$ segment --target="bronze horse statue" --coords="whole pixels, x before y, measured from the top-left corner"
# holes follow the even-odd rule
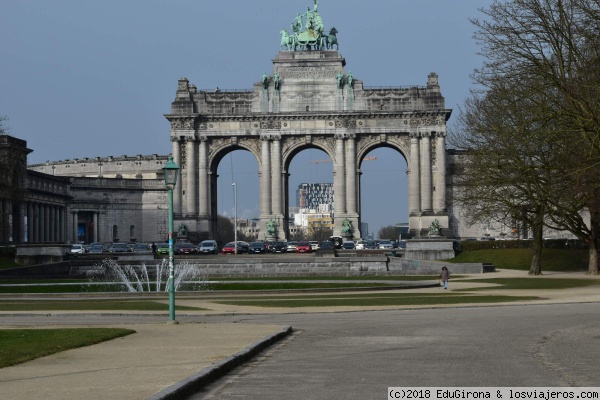
[[[332,48],[335,43],[336,47],[336,50],[339,50],[339,47],[336,35],[338,32],[336,28],[332,27],[327,38],[327,40],[326,45],[327,49],[332,49]]]

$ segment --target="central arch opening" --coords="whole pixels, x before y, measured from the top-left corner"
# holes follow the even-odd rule
[[[326,152],[316,147],[307,146],[298,150],[291,156],[291,160],[285,168],[287,172],[286,205],[286,219],[288,223],[288,241],[309,240],[320,242],[326,240],[332,235],[333,229],[333,160]]]
[[[360,207],[361,223],[363,227],[363,239],[389,239],[398,240],[401,232],[407,231],[409,218],[407,164],[406,159],[398,150],[388,147],[381,146],[371,148],[360,161]]]

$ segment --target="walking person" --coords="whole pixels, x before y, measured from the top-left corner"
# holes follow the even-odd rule
[[[448,268],[445,266],[443,266],[441,271],[440,276],[441,283],[444,289],[448,289],[448,282],[450,274]]]

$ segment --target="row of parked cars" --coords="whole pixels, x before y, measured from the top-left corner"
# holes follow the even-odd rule
[[[146,243],[109,243],[95,242],[87,245],[79,243],[71,245],[70,253],[75,254],[92,253],[90,254],[110,253],[133,252],[151,252],[151,245]]]
[[[335,245],[332,241],[306,241],[278,241],[274,242],[266,241],[258,241],[249,243],[244,241],[237,241],[237,254],[290,253],[311,253],[320,249],[334,249]],[[71,254],[96,253],[149,252],[153,250],[152,244],[142,243],[92,243],[88,245],[74,244],[71,249]],[[175,255],[213,254],[236,254],[235,242],[229,242],[220,249],[216,240],[204,240],[197,247],[190,243],[175,243],[173,249]],[[405,247],[405,242],[398,242],[391,240],[368,241],[360,240],[356,241],[343,241],[339,247],[346,250],[377,249],[393,249]],[[155,252],[159,255],[169,255],[169,243],[157,243]]]

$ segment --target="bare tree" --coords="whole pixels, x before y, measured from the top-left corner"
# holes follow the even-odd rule
[[[399,240],[400,236],[400,227],[392,226],[385,226],[381,228],[380,228],[378,232],[378,236],[380,239],[384,239]]]
[[[310,224],[308,231],[308,235],[311,240],[321,242],[328,240],[333,234],[333,230],[332,228],[316,224]]]
[[[478,87],[461,112],[455,138],[458,146],[468,150],[460,202],[476,207],[469,209],[474,219],[495,217],[506,222],[515,219],[528,223],[533,227],[536,240],[530,273],[541,273],[541,233],[544,224],[559,229],[567,229],[590,244],[590,273],[598,274],[598,201],[600,194],[600,70],[600,0],[495,0],[488,9],[481,9],[486,18],[471,20],[477,29],[475,38],[481,45],[481,53],[485,58],[483,66],[474,72],[473,78]],[[588,211],[592,222],[584,223],[583,211]]]

